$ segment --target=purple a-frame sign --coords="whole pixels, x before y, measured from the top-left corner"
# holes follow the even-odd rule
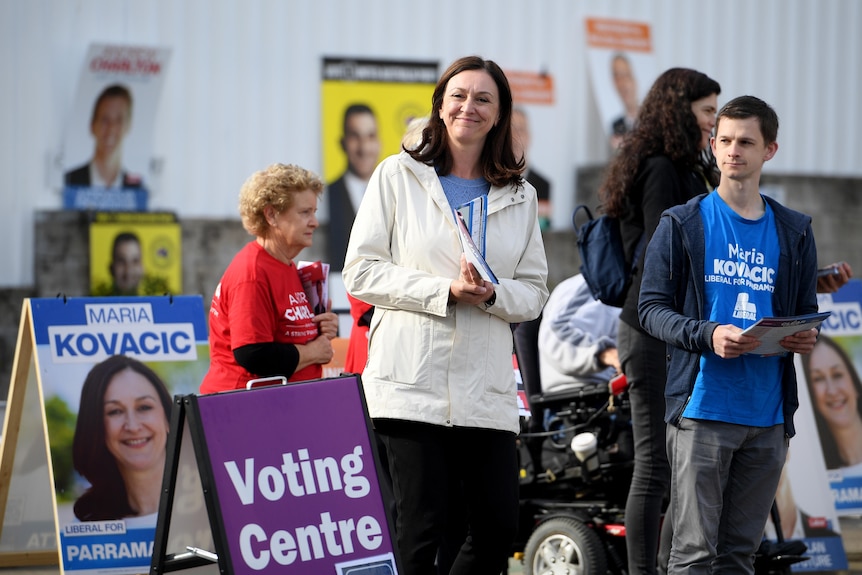
[[[360,382],[356,375],[241,391],[189,397],[189,422],[196,451],[205,448],[201,476],[205,492],[210,492],[216,517],[214,535],[220,566],[235,574],[256,574],[273,569],[282,569],[296,575],[393,575],[397,574],[391,531],[377,473],[375,447]]]

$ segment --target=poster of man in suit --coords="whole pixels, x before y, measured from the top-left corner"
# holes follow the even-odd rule
[[[158,103],[169,60],[169,49],[117,45],[95,44],[89,47],[80,78],[71,115],[64,139],[62,152],[64,207],[68,209],[145,210],[150,182],[153,133]]]
[[[367,182],[377,164],[384,158],[400,151],[402,138],[410,120],[430,114],[432,93],[438,77],[438,62],[372,60],[326,57],[323,62],[321,111],[323,152],[323,176],[327,185],[320,211],[321,220],[330,222],[327,239],[327,259],[333,271],[340,271],[343,267],[349,233]]]
[[[101,296],[177,295],[182,293],[182,230],[175,214],[166,212],[117,212],[107,211],[93,214],[90,226],[90,295]]]

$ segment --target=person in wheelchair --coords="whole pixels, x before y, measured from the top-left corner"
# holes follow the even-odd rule
[[[600,302],[593,297],[583,277],[579,274],[560,283],[552,292],[540,318],[532,323],[519,325],[515,332],[516,353],[532,415],[525,423],[523,437],[531,459],[541,468],[565,466],[572,434],[577,430],[597,431],[601,427],[608,431],[608,422],[602,417],[605,412],[612,413],[608,383],[620,370],[616,341],[619,309]],[[611,443],[615,443],[616,433],[599,433]],[[555,462],[548,461],[549,452],[551,457]],[[546,447],[551,451],[543,453]]]
[[[616,344],[619,309],[602,303],[593,297],[582,275],[578,274],[560,283],[552,292],[539,319],[519,324],[514,333],[515,350],[530,410],[534,413],[526,422],[526,432],[533,433],[547,430],[547,419],[553,416],[553,412],[572,397],[587,394],[606,395],[608,381],[621,371]]]
[[[578,274],[559,284],[552,292],[544,309],[538,332],[539,367],[541,392],[545,395],[587,386],[604,385],[621,370],[617,348],[617,328],[620,309],[604,304],[593,297],[582,275]]]
[[[540,396],[531,398],[536,410],[534,417],[541,418],[543,430],[550,431],[568,428],[565,416],[559,417],[561,410],[567,414],[569,401],[574,397],[593,396],[595,409],[609,397],[607,390],[609,380],[621,371],[616,344],[619,309],[595,300],[581,273],[562,281],[552,292],[543,310],[537,336]]]
[[[628,398],[623,389],[610,385],[610,380],[621,371],[617,350],[617,328],[620,309],[603,304],[593,297],[580,273],[563,281],[552,291],[539,319],[519,324],[515,331],[515,350],[532,416],[524,419],[519,447],[523,546],[524,562],[533,573],[550,572],[551,568],[572,572],[593,573],[622,572],[625,564],[624,531],[606,531],[595,526],[621,525],[634,458]],[[591,436],[592,447],[577,440]]]

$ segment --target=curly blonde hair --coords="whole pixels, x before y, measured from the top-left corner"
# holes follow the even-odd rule
[[[323,191],[324,184],[317,174],[298,166],[276,163],[251,175],[242,186],[239,197],[239,213],[242,219],[243,227],[254,236],[263,237],[268,227],[264,211],[267,206],[272,206],[277,213],[282,213],[293,205],[295,193],[311,190],[319,197]]]

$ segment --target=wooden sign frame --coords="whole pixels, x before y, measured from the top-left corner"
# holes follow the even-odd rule
[[[4,541],[2,537],[10,491],[12,485],[19,442],[22,438],[20,432],[23,419],[25,415],[25,400],[27,392],[41,394],[38,378],[31,378],[31,374],[35,372],[35,349],[29,303],[25,299],[19,324],[18,342],[14,357],[11,383],[7,399],[6,410],[0,442],[0,542]],[[0,552],[0,567],[21,567],[59,564],[59,557],[55,542],[54,549],[31,551],[24,550]],[[39,413],[26,414],[31,417],[39,417],[39,421],[44,427],[45,423],[44,409]],[[50,461],[47,442],[44,446],[45,463]],[[35,382],[36,387],[29,389]]]

